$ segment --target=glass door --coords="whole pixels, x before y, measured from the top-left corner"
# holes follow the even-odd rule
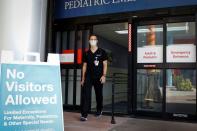
[[[162,21],[146,22],[138,22],[135,29],[137,33],[135,54],[135,71],[137,75],[137,78],[135,78],[136,98],[136,110],[138,113],[147,112],[151,112],[155,114],[159,114],[165,116],[183,118],[191,118],[196,115],[197,111],[196,106],[196,100],[197,96],[196,87],[196,71],[197,67],[196,60],[196,24],[193,18],[189,18],[185,22],[186,18],[174,19],[170,18]]]
[[[166,23],[167,32],[166,33],[166,63],[170,68],[166,68],[166,112],[169,113],[173,114],[173,116],[188,117],[188,115],[195,115],[196,113],[196,43],[196,31],[195,22],[189,22],[185,21],[187,22],[180,22]]]
[[[157,24],[152,23],[154,24],[142,25],[137,26],[137,49],[135,55],[137,52],[136,60],[137,58],[136,68],[136,72],[137,76],[136,81],[136,101],[137,99],[136,107],[137,111],[163,112],[162,111],[163,95],[163,71],[162,67],[163,59],[163,24]]]

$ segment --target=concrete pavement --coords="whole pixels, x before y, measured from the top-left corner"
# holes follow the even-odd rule
[[[65,131],[197,131],[197,124],[195,123],[189,123],[170,121],[155,120],[141,119],[132,118],[122,117],[116,117],[116,120],[117,124],[113,125],[109,122],[111,122],[111,117],[109,116],[103,116],[100,118],[96,118],[95,116],[91,115],[88,116],[88,121],[84,122],[81,122],[79,118],[80,118],[80,114],[78,113],[64,112],[64,124],[65,122],[64,128],[65,126]]]

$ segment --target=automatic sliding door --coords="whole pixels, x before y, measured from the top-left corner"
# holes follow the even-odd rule
[[[137,76],[136,83],[136,107],[137,111],[141,112],[143,111],[165,113],[162,115],[166,115],[176,117],[185,117],[196,116],[197,109],[196,108],[196,81],[197,83],[196,74],[197,65],[196,62],[196,22],[176,22],[174,23],[167,23],[163,22],[159,25],[141,25],[137,27],[137,48],[136,65],[135,67]]]
[[[137,111],[147,111],[158,112],[162,112],[162,108],[163,88],[163,69],[159,69],[162,67],[157,64],[159,64],[163,63],[163,25],[146,25],[144,26],[138,26],[137,29],[137,84],[136,82],[137,88]],[[147,67],[151,67],[151,69],[149,68]]]
[[[178,114],[184,114],[183,116],[191,115],[195,115],[196,113],[196,59],[196,43],[195,39],[196,33],[195,22],[180,22],[178,23],[167,23],[167,38],[166,57],[167,61],[166,59],[168,65],[171,65],[172,68],[167,69],[166,77],[166,112],[172,114],[176,116]],[[179,67],[175,66],[177,65],[181,65]]]

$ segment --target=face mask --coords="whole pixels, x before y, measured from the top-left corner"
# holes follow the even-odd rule
[[[89,41],[91,46],[96,46],[98,42],[98,40],[91,40]]]

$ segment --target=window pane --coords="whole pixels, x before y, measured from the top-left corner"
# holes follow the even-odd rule
[[[166,111],[170,113],[180,113],[191,114],[195,114],[196,110],[196,71],[194,70],[184,70],[174,69],[171,69],[167,70],[167,77],[166,96]]]
[[[196,62],[196,54],[195,35],[195,22],[185,22],[181,23],[173,23],[167,24],[167,52],[166,54],[167,62],[175,63],[177,62],[181,63],[186,62],[190,63],[192,62]]]
[[[137,62],[140,63],[162,63],[163,61],[163,26],[161,25],[150,25],[146,26],[139,26],[137,29],[137,48],[138,46],[137,53]]]
[[[147,69],[149,70],[143,69],[138,69],[137,74],[137,109],[139,110],[143,110],[152,111],[161,112],[162,110],[162,88],[163,78],[163,74],[162,70],[152,69]]]
[[[75,31],[64,31],[62,34],[62,48],[60,52],[61,53],[60,58],[61,65],[62,64],[74,64],[74,58],[75,54],[74,54],[75,38]]]
[[[61,53],[61,32],[56,32],[55,35],[55,52],[57,53]]]
[[[73,105],[73,82],[74,78],[73,80],[74,69],[68,69],[68,85],[67,89],[68,87],[67,91],[68,89],[68,93],[67,96],[68,94],[67,100],[68,98],[68,102],[66,102],[70,105]]]
[[[77,69],[77,75],[76,88],[76,105],[79,105],[80,107],[81,100],[80,102],[81,98],[81,69]]]
[[[63,69],[61,71],[61,78],[62,92],[62,100],[63,104],[66,104],[66,83],[65,85],[66,81],[65,83],[66,79],[66,71],[67,70]]]

